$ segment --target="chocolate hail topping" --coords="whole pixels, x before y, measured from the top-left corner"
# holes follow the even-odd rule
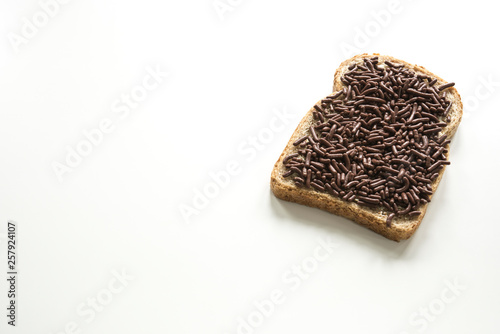
[[[446,99],[445,90],[455,85],[449,82],[436,88],[437,79],[415,73],[403,65],[387,61],[380,65],[377,56],[350,66],[341,79],[346,88],[327,97],[314,106],[313,115],[314,120],[306,135],[294,142],[297,151],[283,159],[287,172],[282,176],[291,178],[297,186],[314,189],[346,200],[373,207],[383,207],[389,212],[386,222],[389,227],[396,215],[420,215],[420,205],[429,202],[433,192],[432,183],[438,177],[440,169],[449,164],[446,157],[449,140],[440,132],[450,120],[451,102]]]

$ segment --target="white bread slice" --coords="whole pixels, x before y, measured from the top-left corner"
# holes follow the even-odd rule
[[[321,209],[349,219],[378,233],[391,240],[398,241],[410,238],[419,226],[425,214],[428,204],[423,204],[420,208],[421,214],[417,216],[404,216],[396,215],[389,226],[385,223],[390,212],[381,206],[374,208],[347,201],[329,194],[312,189],[297,187],[292,180],[282,177],[286,170],[283,164],[283,159],[290,154],[294,153],[297,149],[293,144],[296,140],[307,134],[313,121],[313,107],[307,113],[297,127],[280,157],[274,166],[271,177],[271,189],[277,198]],[[386,61],[403,65],[417,74],[421,74],[437,79],[436,85],[441,85],[447,82],[421,66],[413,65],[401,60],[388,56],[384,56],[377,54],[362,54],[353,57],[341,63],[335,74],[334,83],[334,92],[343,89],[344,85],[340,79],[343,74],[348,71],[348,67],[354,63],[363,63],[363,58],[378,56],[380,67]],[[450,120],[447,126],[443,128],[440,134],[446,134],[450,139],[455,133],[463,115],[463,107],[459,93],[455,88],[451,87],[446,90],[446,99],[453,103],[449,112]],[[431,183],[434,194],[443,175],[445,168],[441,168],[438,177]],[[321,99],[316,105],[321,106]]]

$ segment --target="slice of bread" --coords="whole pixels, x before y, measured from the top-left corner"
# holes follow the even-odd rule
[[[292,144],[298,139],[309,134],[309,129],[314,120],[313,116],[314,106],[303,118],[294,132],[280,157],[274,166],[271,177],[271,188],[276,197],[284,200],[318,208],[347,218],[378,233],[391,240],[398,241],[410,238],[419,226],[425,214],[428,203],[422,204],[419,209],[421,213],[417,216],[399,215],[394,216],[391,224],[386,224],[387,218],[391,213],[382,206],[371,207],[348,201],[321,191],[310,188],[298,187],[291,178],[284,178],[283,174],[287,171],[283,163],[284,158],[290,154],[294,153],[299,149]],[[437,79],[436,85],[441,85],[447,82],[421,66],[413,65],[401,60],[388,56],[384,56],[377,54],[361,54],[353,57],[341,63],[335,74],[334,83],[334,92],[344,88],[341,78],[351,65],[355,63],[363,63],[363,59],[377,56],[379,60],[379,66],[388,66],[383,64],[386,60],[396,64],[401,64],[418,74]],[[455,133],[463,115],[463,107],[459,93],[452,87],[445,90],[447,100],[453,103],[449,113],[450,121],[442,130],[440,134],[446,134],[449,140]],[[436,190],[444,172],[445,168],[441,168],[438,176],[432,183],[432,193]],[[321,107],[321,99],[316,105]]]

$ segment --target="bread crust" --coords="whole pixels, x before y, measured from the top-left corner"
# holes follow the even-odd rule
[[[395,215],[390,227],[386,225],[387,216],[391,213],[383,207],[370,207],[347,201],[329,194],[312,189],[297,187],[292,180],[283,178],[286,169],[283,164],[283,159],[288,155],[293,153],[298,149],[292,144],[298,139],[305,135],[313,121],[314,105],[306,114],[296,128],[284,150],[275,164],[271,176],[271,188],[276,197],[284,200],[318,208],[349,219],[391,240],[397,241],[409,239],[420,225],[427,209],[428,203],[420,206],[421,215],[415,216]],[[333,91],[342,90],[344,86],[340,79],[353,62],[363,62],[362,58],[378,56],[380,63],[388,60],[394,63],[401,64],[419,74],[423,74],[437,79],[436,85],[441,85],[447,82],[421,66],[411,64],[393,57],[365,53],[351,58],[341,63],[335,74]],[[447,89],[447,97],[453,104],[449,113],[451,119],[448,125],[442,129],[441,134],[445,134],[450,138],[455,134],[463,114],[463,106],[458,91],[454,87]],[[432,184],[433,194],[436,190],[446,168],[445,164]],[[321,99],[315,104],[320,106]]]

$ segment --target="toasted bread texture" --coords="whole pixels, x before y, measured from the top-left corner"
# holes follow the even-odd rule
[[[309,128],[313,122],[313,107],[306,114],[300,122],[278,160],[274,166],[271,177],[271,188],[276,197],[284,200],[318,208],[349,219],[376,232],[389,239],[396,241],[404,240],[410,238],[419,226],[426,212],[428,203],[422,204],[419,209],[421,213],[416,216],[396,215],[389,226],[385,223],[390,213],[383,207],[371,207],[347,201],[333,195],[310,188],[299,187],[290,179],[283,178],[283,174],[287,171],[283,163],[284,158],[290,154],[295,153],[298,149],[292,144],[298,139],[308,134]],[[437,79],[436,85],[441,85],[447,82],[423,67],[411,64],[393,57],[376,54],[362,54],[353,57],[341,63],[335,74],[333,90],[338,91],[344,88],[341,78],[348,70],[349,66],[355,63],[363,64],[363,59],[378,56],[380,67],[386,61],[403,65],[417,74],[421,74]],[[441,134],[445,134],[450,138],[454,135],[460,123],[463,112],[463,107],[459,93],[455,88],[451,87],[446,90],[446,99],[453,104],[449,112],[450,120],[446,127],[442,128]],[[432,182],[432,191],[434,195],[444,172],[445,168],[441,168],[438,177]],[[321,100],[316,104],[321,107]]]

